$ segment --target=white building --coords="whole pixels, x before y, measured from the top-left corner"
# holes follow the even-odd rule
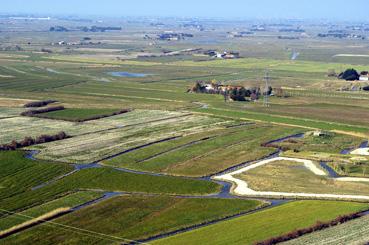
[[[369,76],[367,75],[361,75],[359,79],[361,81],[369,81]]]

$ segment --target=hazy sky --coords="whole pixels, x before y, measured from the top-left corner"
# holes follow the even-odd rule
[[[57,1],[53,0],[1,0],[0,7],[0,12],[7,13],[65,14],[117,16],[166,16],[201,17],[246,18],[282,18],[327,19],[358,20],[365,21],[369,20],[369,11],[367,10],[368,0],[260,0],[61,0]]]

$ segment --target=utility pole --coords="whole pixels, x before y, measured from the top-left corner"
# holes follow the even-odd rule
[[[269,76],[269,72],[270,71],[266,70],[264,78],[265,84],[264,101],[263,106],[266,107],[270,107],[268,90],[269,88],[270,77]]]

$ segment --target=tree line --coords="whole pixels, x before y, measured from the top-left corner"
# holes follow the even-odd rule
[[[59,102],[56,100],[43,100],[41,101],[36,101],[30,102],[25,104],[24,107],[26,108],[41,107],[49,105],[49,104]]]
[[[54,141],[62,140],[67,138],[71,138],[63,131],[60,132],[54,135],[42,135],[35,138],[29,137],[29,136],[20,141],[13,140],[11,143],[7,144],[0,145],[0,151],[9,151],[38,144],[41,144]]]
[[[274,89],[270,86],[262,93],[260,87],[253,87],[247,88],[243,86],[238,86],[224,85],[214,82],[196,81],[195,85],[188,92],[201,93],[216,94],[220,94],[235,101],[245,101],[250,100],[254,101],[259,99],[261,95],[271,95],[273,90]]]
[[[34,116],[38,114],[50,112],[55,111],[63,110],[66,108],[63,106],[54,106],[56,107],[51,107],[40,109],[35,109],[26,111],[21,113],[21,116],[30,116],[30,117]]]

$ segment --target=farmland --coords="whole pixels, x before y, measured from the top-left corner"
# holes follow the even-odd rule
[[[258,159],[275,152],[272,148],[266,148],[259,146],[265,141],[271,138],[281,138],[300,131],[294,129],[284,128],[277,128],[261,126],[257,127],[253,125],[238,127],[234,129],[219,131],[222,134],[212,136],[208,132],[209,139],[193,144],[178,144],[185,139],[176,140],[180,142],[164,143],[152,146],[139,151],[129,153],[105,162],[108,165],[120,166],[145,171],[158,172],[156,171],[180,175],[200,176],[213,174],[237,164]],[[244,153],[250,154],[240,154],[238,157],[228,158],[229,154],[238,153]],[[268,135],[265,135],[265,128],[268,128]],[[154,156],[147,154],[154,151]],[[158,152],[159,148],[162,153]]]
[[[189,114],[176,114],[179,116],[164,118],[157,120],[150,118],[147,123],[143,122],[129,126],[125,126],[124,116],[122,116],[123,120],[119,122],[122,125],[108,131],[101,131],[82,135],[65,140],[64,144],[54,143],[47,143],[35,148],[31,146],[31,149],[41,149],[41,153],[36,156],[40,159],[55,160],[76,163],[88,163],[100,160],[131,149],[156,142],[165,141],[174,138],[189,134],[200,133],[212,128],[219,128],[228,122],[220,119],[202,116],[198,116]],[[99,141],[95,141],[98,137]]]
[[[304,244],[323,244],[321,243],[328,244],[360,244],[365,243],[368,239],[369,234],[368,233],[368,221],[369,223],[368,217],[363,217],[358,219],[335,227],[329,228],[329,229],[304,236],[298,239],[293,240],[289,242],[282,243],[286,245],[291,244],[297,245]]]
[[[38,217],[49,212],[54,210],[58,208],[67,207],[71,208],[76,206],[81,205],[89,201],[96,199],[101,196],[99,193],[91,192],[77,192],[55,200],[46,203],[26,210],[17,214],[10,215],[0,218],[1,223],[0,230],[4,230],[12,227],[30,219],[27,217]],[[5,213],[1,215],[8,214]]]
[[[120,237],[137,240],[160,234],[165,233],[200,223],[213,220],[235,214],[248,211],[257,208],[261,203],[257,201],[243,200],[245,201],[213,199],[189,199],[175,198],[164,196],[151,197],[139,196],[119,196],[63,217],[55,220],[56,223],[71,227],[78,227],[84,230],[93,231],[114,236],[117,243]],[[77,241],[87,243],[109,244],[109,240],[104,240],[103,237],[92,237],[83,233],[63,229],[53,224],[46,224],[15,237],[5,240],[6,242],[15,243],[20,243],[32,241],[36,241],[41,234],[49,242],[55,243],[64,242],[72,243]]]
[[[350,213],[367,208],[367,204],[363,204],[339,202],[309,201],[299,201],[286,204],[246,216],[216,224],[196,230],[181,234],[154,242],[154,244],[183,244],[190,243],[213,244],[252,244],[270,237],[285,233],[300,228],[307,227],[319,221],[326,221],[345,213]]]
[[[317,22],[273,21],[262,24],[252,21],[125,18],[98,19],[52,18],[48,20],[20,20],[0,16],[0,145],[16,145],[0,151],[0,233],[10,229],[15,233],[0,239],[0,244],[100,244],[145,242],[155,244],[252,244],[336,219],[340,216],[368,210],[369,156],[351,154],[365,149],[369,134],[368,81],[347,81],[338,77],[340,73],[352,68],[365,74],[369,65],[368,53],[369,39],[341,38],[322,38],[317,35],[340,29],[362,35],[366,34],[364,23],[361,31],[353,31],[350,23],[336,23],[331,26]],[[334,245],[334,238],[343,243],[367,241],[367,214],[361,218],[292,240],[290,244],[318,243],[323,240]],[[190,36],[179,40],[162,40],[159,35],[170,34],[175,30]],[[212,51],[221,54],[225,51],[238,53],[239,57],[226,59],[211,57]],[[115,30],[91,32],[92,25],[122,27]],[[65,131],[65,137],[51,141],[33,139],[56,135]],[[29,108],[25,104],[51,100],[57,102]],[[230,90],[219,92],[208,89],[214,85]],[[244,101],[235,99],[234,90],[239,97],[244,86]],[[196,91],[196,84],[207,84],[202,92]],[[66,27],[68,31],[51,31],[52,27]],[[284,32],[284,28],[296,28],[296,33]],[[41,113],[23,113],[40,109]],[[272,192],[292,195],[268,195]],[[245,30],[250,34],[233,34]],[[268,96],[267,77],[271,88]],[[239,194],[239,188],[247,191]]]

